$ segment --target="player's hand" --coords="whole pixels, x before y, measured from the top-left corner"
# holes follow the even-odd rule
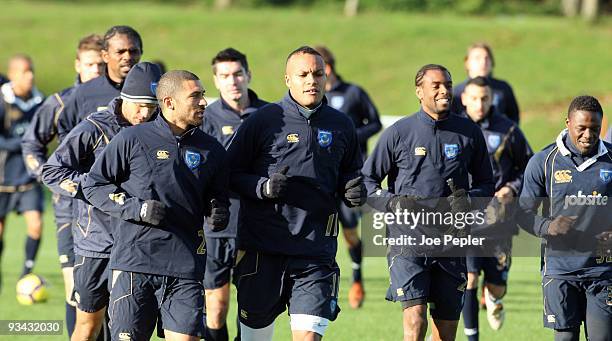
[[[210,203],[211,207],[209,216],[207,220],[208,225],[211,226],[213,231],[215,232],[223,230],[227,227],[229,220],[229,211],[226,205],[222,204],[216,199],[212,199]]]
[[[140,214],[140,218],[142,222],[153,225],[159,225],[164,218],[166,213],[166,208],[164,204],[159,201],[155,200],[147,200],[141,205]]]
[[[359,176],[351,180],[346,183],[344,195],[345,201],[349,207],[355,207],[363,205],[366,201],[367,193],[365,186],[363,182],[363,176]]]
[[[499,202],[503,204],[507,204],[511,203],[515,195],[514,191],[508,186],[505,186],[499,189],[494,195],[498,200]]]
[[[277,172],[272,174],[267,181],[263,184],[263,195],[267,198],[272,199],[276,199],[280,198],[284,196],[287,190],[288,184],[288,178],[286,174],[289,168],[289,167],[285,165],[280,168]]]
[[[452,213],[465,212],[469,211],[471,207],[470,203],[468,199],[467,191],[463,189],[456,189],[446,198],[450,204],[451,209]]]
[[[391,212],[395,212],[407,210],[409,211],[415,208],[417,202],[420,198],[414,196],[404,195],[396,195],[389,200],[387,204],[387,211]]]
[[[559,236],[566,235],[572,228],[576,221],[577,216],[558,216],[548,225],[547,236]]]

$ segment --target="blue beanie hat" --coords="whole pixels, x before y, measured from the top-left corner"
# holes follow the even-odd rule
[[[155,64],[147,62],[140,62],[132,67],[127,76],[120,94],[122,99],[129,102],[138,103],[157,103],[156,94],[157,85],[161,76],[161,69]]]

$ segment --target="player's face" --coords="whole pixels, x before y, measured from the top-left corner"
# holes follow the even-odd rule
[[[427,70],[424,76],[421,85],[416,90],[417,97],[418,97],[425,112],[432,114],[443,114],[449,112],[452,96],[452,81],[449,74],[440,70]]]
[[[469,53],[465,62],[466,69],[470,78],[480,77],[487,77],[491,73],[492,69],[492,62],[491,58],[486,49],[482,48],[473,48]]]
[[[135,125],[149,121],[152,116],[157,108],[157,104],[153,104],[135,103],[123,100],[122,105],[122,115],[131,125]]]
[[[102,57],[107,66],[108,72],[111,78],[123,80],[134,65],[139,62],[142,52],[136,41],[131,41],[126,34],[117,34],[111,38],[108,43],[108,50],[102,50]]]
[[[246,71],[240,62],[236,61],[227,61],[223,62],[220,62],[215,65],[216,72],[214,76],[214,82],[215,86],[219,91],[222,98],[226,101],[232,101],[237,102],[242,98],[248,96],[248,90],[250,79],[250,73]]]
[[[568,129],[569,138],[575,147],[583,154],[588,154],[598,147],[599,136],[601,129],[602,118],[599,113],[579,110],[574,112],[573,112],[570,118],[566,119],[566,125]]]
[[[34,72],[33,67],[29,61],[25,59],[18,58],[11,61],[7,71],[7,75],[10,81],[15,92],[19,94],[28,94],[32,89],[34,85]]]
[[[104,71],[105,64],[102,58],[101,52],[96,51],[92,50],[83,51],[78,54],[78,58],[75,62],[75,68],[80,77],[81,82],[86,82],[101,75]]]
[[[325,67],[322,57],[310,54],[303,53],[292,56],[287,63],[286,69],[285,80],[287,86],[293,99],[302,106],[311,109],[317,107],[321,102],[325,94],[324,87],[326,82]]]
[[[478,122],[486,117],[491,107],[492,101],[491,91],[489,87],[485,86],[480,86],[472,84],[466,87],[462,95],[462,102],[466,109],[467,114],[474,122]]]
[[[182,91],[178,91],[175,99],[177,108],[176,111],[177,119],[182,122],[187,126],[197,126],[201,125],[204,115],[204,113],[207,103],[204,97],[205,91],[200,81],[189,80],[182,83],[183,87]]]

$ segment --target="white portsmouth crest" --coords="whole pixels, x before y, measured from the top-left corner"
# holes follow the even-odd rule
[[[199,152],[191,150],[186,150],[184,159],[187,166],[191,169],[195,169],[200,165],[201,161],[201,155]]]

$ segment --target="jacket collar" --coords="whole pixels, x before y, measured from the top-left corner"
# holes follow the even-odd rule
[[[451,113],[449,112],[446,117],[440,120],[435,120],[421,108],[416,114],[419,120],[420,121],[424,123],[425,125],[433,127],[438,126],[449,119],[451,117]]]
[[[0,91],[4,99],[7,104],[12,104],[16,106],[23,112],[28,112],[37,105],[43,102],[44,98],[43,94],[34,86],[31,91],[31,96],[28,100],[24,100],[21,98],[16,96],[12,88],[12,84],[13,83],[9,82],[4,84],[0,87]]]
[[[606,155],[609,152],[600,138],[597,152],[595,155],[588,159],[575,168],[580,172],[585,170],[597,161],[599,157]],[[568,135],[568,130],[567,128],[560,132],[560,133],[557,137],[555,143],[558,148],[560,153],[564,156],[571,156],[571,152],[566,146],[564,141],[566,136]],[[570,141],[566,143],[571,143]]]
[[[292,97],[289,91],[288,91],[281,101],[282,106],[284,107],[289,114],[302,117],[306,119],[306,117],[300,111],[309,109],[303,107],[296,102]],[[327,105],[327,100],[324,95],[321,102],[319,105],[309,117],[311,119],[317,116],[318,114],[325,105]]]
[[[162,130],[166,132],[168,136],[172,136],[174,139],[174,133],[173,135],[172,130],[167,121],[163,116],[164,115],[160,112],[157,116],[154,121],[155,126],[159,127]],[[194,133],[198,128],[197,126],[190,126],[178,137],[180,141],[186,137],[193,135]]]
[[[242,114],[236,111],[224,100],[222,96],[219,97],[219,100],[224,111],[230,112],[242,118],[246,118],[249,114],[259,109],[255,105],[259,100],[257,94],[253,90],[249,89],[248,90],[249,105]]]

